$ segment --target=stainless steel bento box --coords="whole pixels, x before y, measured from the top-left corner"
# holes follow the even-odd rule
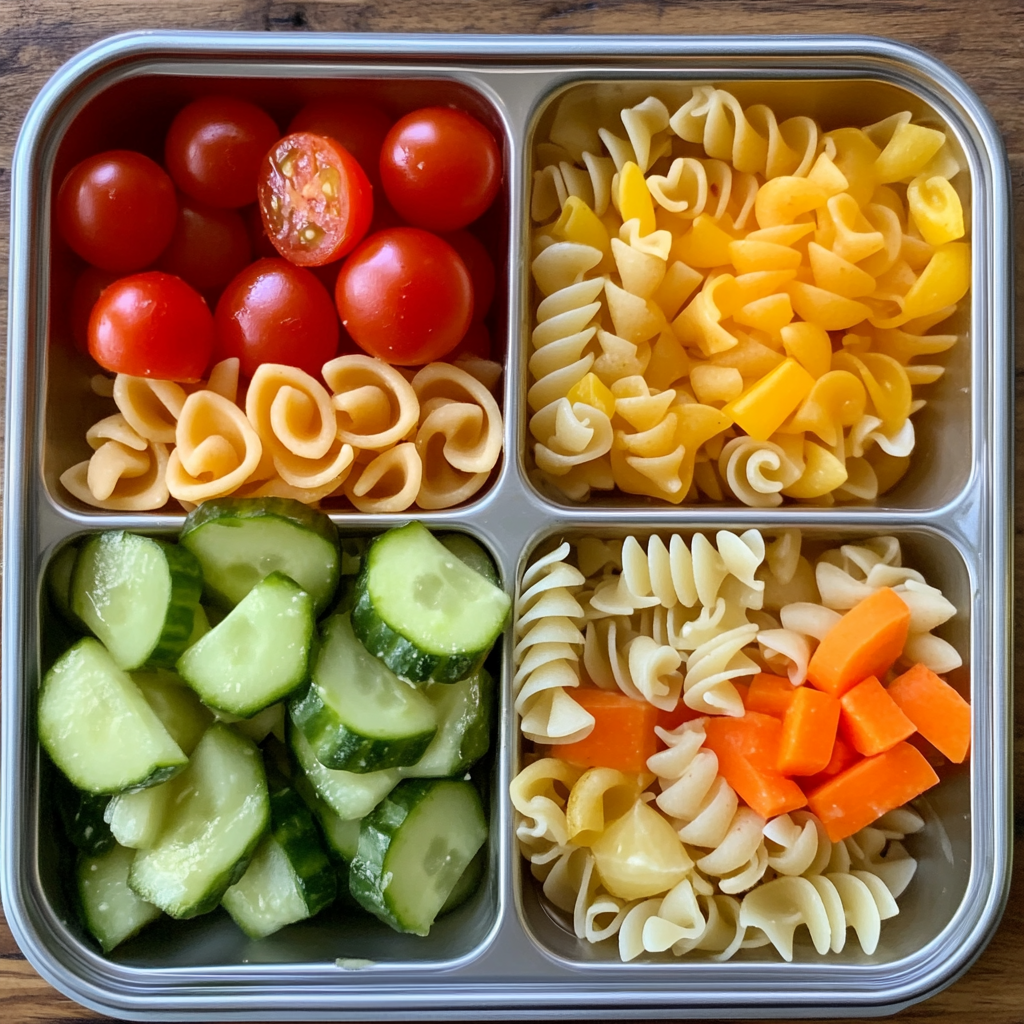
[[[1012,340],[1008,171],[998,133],[977,98],[943,64],[895,42],[855,37],[621,38],[291,35],[156,33],[113,38],[85,52],[55,74],[29,113],[15,156],[9,329],[4,554],[2,830],[3,905],[19,945],[43,978],[77,1001],[114,1016],[136,1019],[289,1019],[765,1016],[885,1013],[927,997],[967,970],[997,926],[1010,878]],[[489,489],[462,508],[421,515],[429,524],[468,531],[493,551],[506,586],[514,590],[533,549],[557,533],[587,530],[605,535],[678,529],[800,526],[817,539],[894,534],[961,611],[947,635],[963,653],[974,713],[970,770],[952,776],[920,802],[928,825],[910,847],[920,867],[875,955],[800,956],[787,965],[752,949],[726,964],[687,958],[620,964],[612,951],[583,945],[542,904],[516,849],[506,792],[519,763],[519,735],[510,700],[512,644],[504,642],[499,726],[491,758],[490,836],[485,880],[475,897],[423,939],[395,934],[376,922],[328,914],[259,942],[248,941],[221,912],[188,922],[163,921],[103,958],[83,934],[61,876],[47,765],[40,756],[34,719],[42,653],[42,578],[48,560],[64,541],[83,532],[112,526],[169,533],[181,525],[182,514],[89,512],[63,498],[56,479],[90,419],[87,363],[50,330],[55,300],[49,241],[54,170],[125,116],[158,118],[204,90],[228,90],[283,111],[342,82],[372,97],[415,96],[415,105],[459,101],[504,138],[507,273],[499,288],[499,344],[504,351],[505,458]],[[919,423],[919,448],[909,477],[876,504],[831,509],[658,506],[625,500],[572,506],[543,497],[529,482],[526,463],[526,339],[529,329],[528,216],[532,136],[559,92],[580,82],[739,83],[780,106],[863,124],[904,108],[941,121],[962,152],[970,177],[973,289],[963,333]],[[333,516],[343,533],[379,532],[395,518],[342,512]]]

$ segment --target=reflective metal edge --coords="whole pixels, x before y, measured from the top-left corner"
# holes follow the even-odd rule
[[[1012,380],[1009,176],[998,133],[975,95],[943,64],[907,46],[865,37],[688,38],[656,37],[281,36],[217,33],[139,33],[100,42],[59,70],[29,112],[15,156],[10,285],[3,650],[3,757],[0,782],[3,899],[15,937],[32,963],[51,984],[95,1010],[136,1019],[253,1018],[575,1017],[582,1006],[590,1016],[801,1015],[828,1013],[884,1014],[931,995],[969,967],[995,928],[1007,894],[1010,857],[1010,658],[1012,391],[999,383]],[[562,82],[596,75],[642,79],[669,72],[697,77],[878,77],[924,94],[961,132],[974,138],[975,244],[972,376],[975,449],[972,476],[955,502],[927,513],[874,510],[567,510],[544,503],[527,484],[518,443],[523,435],[514,389],[526,377],[523,355],[511,344],[506,377],[506,455],[500,478],[483,501],[463,510],[428,516],[433,524],[461,525],[480,534],[500,553],[504,578],[514,586],[529,548],[556,523],[564,529],[803,525],[847,532],[926,529],[950,540],[964,557],[976,588],[971,623],[971,678],[994,680],[992,692],[975,690],[974,756],[971,779],[974,859],[967,891],[954,921],[927,947],[896,963],[873,966],[756,963],[643,965],[601,964],[611,981],[534,959],[534,976],[517,977],[502,959],[527,954],[509,883],[518,866],[504,800],[500,801],[504,846],[500,860],[501,905],[494,942],[471,964],[425,982],[400,966],[341,977],[335,967],[260,965],[257,971],[229,968],[140,972],[114,965],[85,949],[62,949],[82,972],[74,975],[30,921],[29,904],[39,890],[38,878],[19,875],[35,861],[25,856],[34,841],[23,828],[36,814],[18,787],[37,752],[28,747],[24,679],[35,678],[36,601],[43,525],[64,536],[91,527],[172,528],[181,516],[77,516],[47,505],[39,480],[41,418],[38,385],[43,378],[45,353],[31,346],[47,308],[45,287],[33,288],[32,231],[46,231],[47,179],[31,175],[39,165],[39,130],[54,110],[146,62],[219,60],[219,73],[321,76],[355,61],[393,70],[396,61],[426,73],[453,73],[487,93],[491,73],[513,76],[543,70],[531,107]],[[525,112],[512,127],[512,254],[522,225]],[[510,752],[519,746],[509,707],[510,646],[506,641],[499,785],[508,785]],[[513,324],[527,322],[526,297],[514,258],[508,285]],[[349,528],[380,529],[392,519],[346,514],[335,518]]]

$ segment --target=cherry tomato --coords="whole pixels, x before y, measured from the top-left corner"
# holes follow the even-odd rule
[[[267,235],[283,257],[300,266],[317,266],[334,261],[352,250],[366,233],[373,215],[372,187],[365,173],[351,154],[334,140],[310,133],[296,133],[284,137],[268,153],[260,169],[259,203]]]
[[[279,254],[267,235],[258,203],[245,207],[242,213],[246,226],[252,253],[255,258],[277,258]]]
[[[463,338],[448,357],[448,361],[454,361],[463,356],[470,356],[482,359],[491,359],[491,341],[490,334],[486,326],[480,320],[474,320]]]
[[[70,310],[70,324],[73,341],[78,349],[84,353],[88,353],[88,327],[92,310],[102,291],[118,278],[115,274],[91,266],[83,270],[77,278],[71,291]]]
[[[277,125],[262,109],[248,102],[225,96],[208,96],[193,102],[181,110],[173,120],[165,140],[165,161],[169,174],[179,189],[193,198],[213,206],[232,208],[241,207],[256,200],[258,169],[264,156],[280,135]]]
[[[343,325],[363,350],[394,365],[421,365],[444,357],[460,342],[471,322],[473,302],[471,277],[455,249],[438,236],[416,228],[403,227],[384,230],[367,238],[342,265],[334,294]]]
[[[461,230],[442,236],[458,253],[467,267],[473,284],[474,300],[473,321],[482,321],[490,307],[494,296],[496,275],[494,265],[487,250],[476,236],[465,230]]]
[[[92,265],[119,274],[140,270],[155,260],[170,241],[175,225],[177,206],[173,183],[161,167],[143,154],[127,150],[112,150],[89,157],[74,167],[64,179],[56,200],[56,218],[59,231],[72,250]]]
[[[102,367],[116,373],[187,382],[200,380],[209,363],[214,341],[213,318],[202,296],[178,277],[159,271],[150,271],[119,279],[103,290],[92,309],[88,328],[89,352]]]
[[[179,202],[179,211],[174,235],[158,261],[159,268],[180,277],[202,293],[216,294],[251,260],[252,256],[248,233],[242,216],[234,210],[208,206],[183,196]]]
[[[301,109],[289,125],[287,133],[310,132],[333,139],[346,149],[358,162],[374,187],[375,194],[380,187],[379,164],[381,148],[394,119],[379,107],[371,103],[352,99],[340,98],[313,101]]]
[[[215,312],[216,335],[215,358],[238,357],[241,361],[241,372],[250,378],[261,363],[272,362],[299,367],[314,376],[319,376],[323,365],[336,354],[339,336],[338,317],[328,292],[311,271],[296,266],[281,258],[258,260],[243,270],[223,291]]]
[[[501,179],[501,157],[497,142],[486,127],[467,113],[447,107],[431,107],[415,111],[400,119],[389,132],[381,152],[380,169],[385,194],[398,213],[413,225],[435,231],[453,231],[474,221],[490,206],[498,191]]]

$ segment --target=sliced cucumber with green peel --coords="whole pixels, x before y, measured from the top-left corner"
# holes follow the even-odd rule
[[[281,700],[303,685],[307,678],[310,649],[315,622],[312,598],[290,578],[275,571],[259,582],[218,625],[214,627],[178,659],[177,670],[208,706],[231,714],[248,717]]]
[[[153,846],[161,833],[171,799],[178,791],[172,780],[134,793],[118,794],[111,798],[105,813],[105,820],[113,836],[121,846],[132,849],[147,849]]]
[[[348,612],[331,616],[322,626],[320,648],[311,673],[311,684],[305,694],[292,701],[289,708],[291,718],[308,740],[317,759],[328,768],[353,772],[371,772],[416,763],[426,750],[438,729],[435,708],[419,689],[398,678],[384,663],[367,651],[354,634]]]
[[[456,909],[469,899],[477,889],[483,876],[486,859],[486,850],[482,847],[473,858],[452,890],[438,914],[438,918]]]
[[[455,780],[404,780],[362,823],[357,853],[350,865],[350,892],[363,907],[399,931],[426,936],[432,924],[487,838],[487,825],[478,792],[472,782]]]
[[[496,587],[500,587],[500,579],[494,561],[484,547],[466,533],[445,533],[437,535],[438,540],[453,554]]]
[[[216,908],[226,890],[242,876],[271,818],[263,761],[257,746],[224,724],[214,723],[197,746],[185,771],[173,781],[167,816],[155,845],[136,854],[128,881],[135,893],[176,918],[191,918]]]
[[[337,530],[328,516],[296,500],[281,498],[224,498],[204,502],[187,515],[179,542],[194,554],[202,566],[207,593],[214,600],[229,607],[237,605],[253,587],[272,572],[282,572],[293,580],[314,599],[317,615],[328,607],[338,583],[340,564]]]
[[[48,592],[55,608],[68,622],[79,625],[71,609],[71,586],[74,569],[77,559],[79,546],[75,541],[65,545],[52,557],[47,567],[46,576]]]
[[[85,925],[104,951],[109,952],[122,942],[138,933],[143,927],[161,916],[159,908],[141,899],[129,888],[128,878],[136,851],[114,845],[109,851],[96,856],[83,856],[79,861],[76,872],[80,907]]]
[[[419,761],[412,765],[398,769],[403,777],[418,778],[455,776],[467,770],[487,752],[490,742],[493,701],[493,681],[486,669],[482,668],[465,680],[452,684],[433,683],[425,687],[424,694],[435,707],[439,726],[436,736]]]
[[[108,794],[99,795],[83,792],[71,784],[62,773],[56,773],[54,781],[55,797],[58,811],[68,839],[77,849],[88,855],[93,856],[106,852],[114,845],[115,841],[104,815],[111,798]]]
[[[115,793],[152,786],[169,779],[183,769],[188,759],[128,674],[120,669],[100,642],[87,636],[78,642],[58,659],[44,677],[39,698],[38,718],[40,741],[53,761],[76,787],[90,793]]]
[[[301,730],[293,725],[288,729],[289,743],[300,768],[324,802],[343,820],[359,819],[369,813],[400,782],[400,775],[397,769],[358,773],[328,769],[318,760]]]
[[[352,619],[354,631],[367,650],[383,660],[394,673],[413,682],[455,682],[468,676],[480,666],[503,629],[511,606],[510,597],[451,552],[420,523],[413,522],[374,538],[366,554],[357,583]]]
[[[135,671],[130,675],[171,736],[186,755],[190,755],[213,720],[213,714],[200,700],[197,694],[174,672],[163,669]]]
[[[283,743],[285,739],[286,706],[282,701],[269,706],[250,718],[243,718],[223,712],[217,712],[217,718],[231,725],[238,732],[260,745],[271,734]]]
[[[106,646],[117,666],[130,671],[145,665],[171,667],[187,645],[194,628],[194,618],[202,588],[202,574],[197,560],[184,548],[153,538],[122,531],[108,531],[91,536],[82,546],[75,563],[70,586],[70,603],[73,614]]]

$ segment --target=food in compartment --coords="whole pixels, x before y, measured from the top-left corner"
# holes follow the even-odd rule
[[[75,343],[115,378],[112,409],[85,436],[93,455],[60,472],[63,489],[89,507],[141,512],[229,495],[279,496],[367,512],[446,508],[467,501],[486,484],[502,452],[502,416],[494,394],[503,369],[492,357],[495,231],[481,220],[493,203],[502,183],[502,150],[489,129],[462,109],[429,107],[395,116],[354,99],[318,100],[297,112],[285,136],[267,112],[247,101],[215,95],[198,98],[177,113],[165,137],[164,169],[144,154],[120,149],[88,157],[71,169],[57,195],[57,231],[87,264],[75,285],[71,309]],[[417,398],[420,379],[430,379],[430,399]],[[97,374],[93,385],[106,393],[112,386]]]
[[[969,704],[943,676],[961,667],[959,652],[933,631],[955,615],[955,606],[904,559],[898,538],[883,536],[827,547],[786,528],[772,538],[752,530],[607,540],[586,533],[534,557],[525,569],[516,605],[513,692],[524,744],[523,766],[510,786],[518,845],[549,904],[568,915],[577,938],[592,943],[615,939],[623,962],[645,954],[705,952],[720,960],[769,943],[786,961],[794,958],[794,935],[805,924],[816,953],[842,952],[851,925],[865,954],[876,952],[881,922],[898,913],[897,901],[917,868],[902,839],[924,826],[911,802],[940,780],[937,769],[968,757],[971,729]]]
[[[754,507],[780,506],[785,499],[821,505],[878,498],[906,474],[915,446],[914,414],[928,401],[919,390],[941,378],[945,367],[931,359],[957,342],[956,326],[946,326],[970,287],[970,249],[958,182],[963,169],[944,130],[916,123],[906,110],[864,127],[826,127],[808,116],[779,117],[765,104],[744,105],[726,89],[698,84],[683,103],[672,86],[656,87],[639,103],[624,107],[621,88],[592,86],[571,90],[559,101],[546,134],[535,139],[531,243],[535,301],[527,400],[534,479],[546,489],[579,502],[609,490],[670,502],[735,501]]]
[[[59,808],[69,850],[78,850],[77,878],[85,926],[106,952],[164,914],[186,920],[223,906],[251,939],[314,916],[347,893],[353,909],[359,906],[398,930],[426,936],[437,916],[469,898],[479,884],[487,827],[477,766],[489,749],[496,703],[486,662],[512,608],[488,552],[467,534],[434,534],[416,521],[371,538],[340,538],[329,517],[293,499],[224,499],[199,505],[188,518],[178,542],[121,531],[99,532],[66,545],[48,568],[49,630],[68,647],[45,672],[39,703],[39,740],[59,772]]]

